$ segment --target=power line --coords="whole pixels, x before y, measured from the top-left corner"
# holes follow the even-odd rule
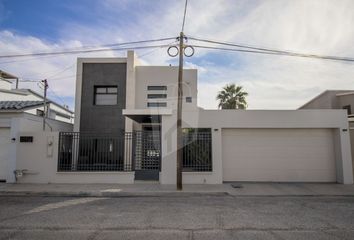
[[[57,72],[54,74],[47,77],[47,79],[49,79],[62,73],[70,69],[76,65],[76,63],[72,64],[69,66],[63,69],[58,72]]]
[[[237,52],[254,53],[266,54],[273,55],[279,55],[279,54],[271,52],[262,51],[250,50],[231,48],[214,47],[212,46],[195,45],[194,45],[189,45],[196,48],[209,49],[218,50],[233,51]]]
[[[159,50],[160,48],[157,48],[146,52],[141,55],[138,55],[139,58],[141,58],[151,54]],[[177,40],[175,40],[169,43],[168,44],[169,46],[177,42]],[[164,47],[160,47],[162,48]]]
[[[290,53],[289,51],[281,50],[272,49],[259,47],[256,47],[248,45],[236,44],[237,43],[224,42],[213,40],[197,38],[193,37],[189,37],[189,39],[203,42],[212,43],[222,45],[237,47],[250,49],[264,51],[268,51],[280,53],[286,53],[286,54]]]
[[[25,59],[17,60],[6,61],[0,62],[0,64],[16,63],[21,62],[31,61],[36,60],[40,60],[42,59],[55,57],[55,55],[51,56],[50,56],[34,57]]]
[[[165,41],[169,40],[176,39],[176,37],[170,37],[166,38],[153,39],[147,40],[135,41],[119,43],[107,44],[99,45],[93,46],[95,45],[88,46],[84,46],[80,48],[94,48],[107,47],[111,47],[127,45],[137,44],[146,43],[156,42]]]
[[[12,58],[21,57],[38,56],[59,55],[69,54],[84,53],[96,52],[113,51],[136,49],[150,48],[166,46],[168,45],[152,45],[131,47],[119,48],[111,48],[112,46],[127,45],[141,43],[153,42],[160,41],[170,40],[176,38],[163,38],[165,39],[161,39],[147,40],[141,41],[131,42],[116,44],[105,45],[106,48],[90,49],[73,50],[69,50],[53,52],[46,52],[32,53],[24,54],[4,55],[0,55],[0,58]]]
[[[55,90],[53,90],[49,88],[48,87],[49,90],[55,97],[56,98],[61,101],[61,102],[63,105],[67,105],[68,107],[68,104],[59,96],[53,91]]]
[[[280,55],[291,56],[308,58],[312,58],[330,60],[341,61],[354,62],[354,58],[345,57],[337,56],[330,56],[326,55],[310,54],[300,53],[288,51],[278,50],[266,48],[256,47],[249,46],[245,45],[230,43],[217,41],[190,37],[190,39],[198,41],[216,44],[221,45],[232,46],[234,47],[245,48],[245,49],[229,48],[223,48],[219,47],[207,46],[193,45],[194,47],[201,48],[220,50],[231,51],[243,52],[252,53],[264,54],[275,55]],[[252,50],[244,50],[246,49],[251,49]]]
[[[30,82],[37,83],[41,80],[19,80],[19,82]]]
[[[182,25],[181,32],[183,32],[184,31],[185,21],[187,8],[188,0],[186,0],[185,3],[184,12]]]

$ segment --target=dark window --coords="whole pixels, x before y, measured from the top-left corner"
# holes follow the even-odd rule
[[[192,101],[192,97],[186,97],[186,101],[187,103],[191,103]]]
[[[167,86],[149,86],[148,85],[147,90],[167,90]]]
[[[20,136],[20,142],[33,142],[33,136]]]
[[[39,116],[43,117],[44,113],[44,111],[39,109],[36,110],[36,115]]]
[[[117,103],[117,86],[95,86],[94,91],[94,104],[97,105],[116,105]]]
[[[149,94],[147,95],[148,99],[154,99],[163,98],[167,98],[167,94]]]
[[[349,115],[353,114],[351,112],[351,105],[342,106],[344,107],[342,108],[347,110],[347,114]]]
[[[147,105],[149,107],[166,107],[167,105],[167,103],[165,102],[148,102]]]

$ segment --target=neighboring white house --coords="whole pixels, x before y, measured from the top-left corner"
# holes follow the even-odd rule
[[[132,183],[136,180],[156,180],[163,184],[176,184],[177,135],[176,131],[177,113],[177,84],[178,68],[174,66],[140,66],[133,52],[129,51],[126,58],[78,58],[75,106],[76,119],[73,133],[57,133],[45,134],[33,133],[42,145],[17,142],[17,169],[26,169],[37,173],[24,176],[19,182],[46,182],[69,183],[77,182],[94,183]],[[197,106],[197,69],[184,69],[183,74],[183,107],[182,120],[184,145],[183,150],[183,182],[188,184],[193,183],[219,184],[223,182],[238,181],[304,182],[336,182],[349,184],[353,183],[353,177],[350,144],[346,111],[333,109],[310,110],[205,110]],[[39,150],[35,153],[28,155],[29,149],[34,146]],[[48,138],[53,139],[49,145]]]
[[[43,97],[31,90],[27,89],[11,89],[12,81],[9,79],[15,79],[14,76],[0,70],[0,181],[14,182],[14,174],[13,172],[16,168],[16,152],[15,143],[20,142],[18,135],[19,132],[31,131],[42,131],[43,121]],[[66,108],[48,99],[48,117],[46,120],[46,131],[72,131],[73,127],[73,112]]]

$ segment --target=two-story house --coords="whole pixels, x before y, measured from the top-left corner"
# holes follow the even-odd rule
[[[177,96],[178,68],[174,66],[141,66],[133,51],[128,51],[126,58],[78,58],[77,70],[74,132],[59,133],[57,168],[48,178],[50,182],[98,182],[133,183],[137,180],[156,180],[163,184],[176,184],[177,134]],[[352,166],[347,118],[344,110],[206,110],[198,107],[197,69],[183,69],[183,107],[182,116],[183,140],[183,183],[207,183],[214,184],[232,181],[321,182],[333,182],[352,183]],[[31,175],[21,181],[44,181]]]

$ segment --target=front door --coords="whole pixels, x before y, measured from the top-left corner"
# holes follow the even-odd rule
[[[144,126],[142,131],[136,131],[135,134],[136,138],[135,139],[135,153],[134,157],[135,163],[135,180],[159,180],[159,176],[161,159],[161,147],[160,126]]]

